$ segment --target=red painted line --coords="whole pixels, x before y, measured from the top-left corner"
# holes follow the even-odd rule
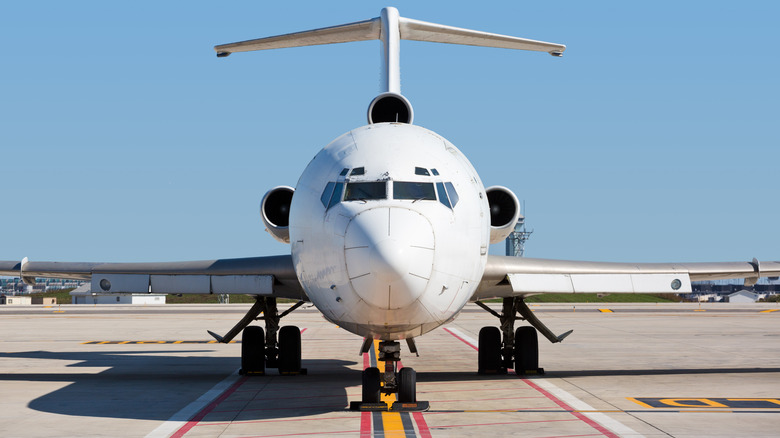
[[[423,412],[412,412],[413,418],[417,425],[420,438],[432,438],[430,431],[422,413]]]
[[[585,415],[579,412],[574,411],[574,409],[567,404],[551,394],[528,379],[522,379],[522,381],[546,396],[549,399],[557,404],[564,409],[568,411],[576,417],[600,432],[605,436],[611,438],[619,438],[619,436],[613,433]]]
[[[189,431],[218,405],[226,399],[240,386],[247,380],[248,376],[243,376],[217,398],[199,412],[189,421],[172,435],[171,438],[181,438]]]
[[[581,413],[576,411],[571,407],[534,383],[528,379],[520,379],[525,383],[539,392],[565,410],[568,411],[577,418],[597,430],[605,436],[611,438],[618,438],[618,435],[611,432],[593,420]],[[445,331],[478,351],[478,347],[473,345],[447,328],[444,328]]]
[[[183,426],[173,434],[170,438],[181,438],[203,419],[208,414],[214,410],[215,408],[232,394],[247,380],[248,376],[243,376],[229,388],[199,412]],[[305,332],[308,328],[300,330],[301,333]]]
[[[371,414],[370,412],[362,412],[360,416],[360,438],[371,438],[372,435]],[[364,370],[370,366],[370,360],[369,353],[363,353],[363,368]],[[362,393],[361,396],[362,399]]]
[[[478,351],[478,347],[473,345],[469,342],[456,334],[450,330],[446,328],[443,330],[447,332],[464,343],[473,348],[473,349]]]

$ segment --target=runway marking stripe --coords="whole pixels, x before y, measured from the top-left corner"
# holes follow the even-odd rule
[[[523,382],[535,389],[582,421],[599,431],[605,436],[612,438],[616,438],[620,436],[605,428],[602,424],[622,435],[630,435],[636,437],[643,436],[619,422],[601,413],[594,413],[586,414],[579,412],[569,405],[576,404],[577,409],[588,410],[593,410],[593,408],[545,379],[537,379],[537,384],[528,379],[522,379]],[[478,351],[477,342],[457,329],[444,328],[444,330],[469,345]],[[560,398],[566,398],[570,404],[565,403]],[[558,394],[557,398],[553,393]],[[542,386],[546,387],[544,390]]]
[[[652,397],[627,397],[627,399],[649,409],[664,408],[674,407],[674,408],[697,409],[705,408],[710,409],[780,409],[780,398],[686,398],[682,397],[674,398],[668,397],[664,398]]]
[[[218,405],[226,399],[239,387],[248,379],[248,376],[242,376],[239,380],[233,383],[233,385],[225,391],[194,416],[194,417],[172,435],[170,438],[181,438]]]
[[[769,313],[779,311],[780,309],[767,309],[769,310],[765,310],[758,312],[761,313]]]
[[[606,313],[613,313],[613,310],[605,308],[602,308],[597,310],[601,311],[599,312]]]

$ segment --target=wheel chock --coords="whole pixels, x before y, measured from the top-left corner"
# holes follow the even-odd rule
[[[534,370],[524,370],[521,372],[517,372],[517,370],[515,370],[517,375],[524,375],[522,376],[529,375],[544,375],[545,373],[544,368],[538,368]]]
[[[307,375],[308,373],[306,368],[301,368],[300,370],[296,371],[280,371],[280,375],[288,376],[291,375]]]
[[[376,411],[388,411],[388,406],[386,402],[372,403],[362,402],[358,401],[350,402],[350,411],[365,411],[369,412]]]
[[[391,407],[389,411],[396,412],[417,412],[426,411],[430,409],[429,402],[425,401],[420,401],[416,402],[394,402]]]

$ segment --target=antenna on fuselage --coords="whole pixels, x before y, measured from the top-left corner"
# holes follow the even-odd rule
[[[400,39],[533,51],[546,52],[554,56],[561,56],[566,49],[564,45],[521,38],[448,26],[401,17],[395,7],[386,7],[381,10],[380,16],[369,20],[275,36],[214,46],[218,57],[226,57],[235,52],[241,52],[362,41],[378,39],[382,41],[382,93],[371,102],[368,115],[369,123],[391,121],[412,122],[413,114],[411,104],[401,95],[400,82]]]

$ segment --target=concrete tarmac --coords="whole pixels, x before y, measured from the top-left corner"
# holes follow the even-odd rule
[[[452,323],[417,339],[419,358],[402,346],[402,364],[418,371],[418,399],[430,401],[431,409],[423,413],[364,413],[348,411],[349,402],[360,399],[361,370],[376,358],[358,353],[362,340],[326,322],[314,308],[296,310],[282,321],[284,325],[298,325],[302,330],[304,376],[281,376],[273,369],[266,376],[238,377],[240,344],[212,344],[207,329],[224,334],[246,311],[249,305],[83,306],[65,305],[53,308],[0,306],[0,437],[122,436],[235,437],[306,436],[516,436],[533,437],[638,436],[653,437],[776,437],[780,423],[780,312],[777,305],[673,304],[532,305],[538,317],[557,333],[575,330],[562,344],[552,344],[540,337],[540,363],[546,375],[522,377],[516,375],[478,376],[475,340],[483,325],[498,325],[496,319],[472,304]]]

